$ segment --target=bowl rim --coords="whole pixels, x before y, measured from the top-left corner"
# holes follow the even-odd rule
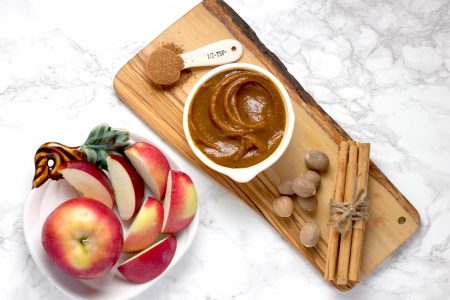
[[[293,109],[292,101],[286,89],[279,79],[266,69],[257,65],[246,63],[230,63],[214,68],[203,75],[195,84],[190,91],[186,99],[183,111],[183,127],[186,139],[191,149],[200,161],[210,168],[229,177],[235,181],[241,183],[248,182],[261,172],[268,168],[272,165],[280,158],[287,148],[293,135],[295,120],[295,115]],[[239,168],[233,168],[220,165],[216,163],[206,156],[195,144],[191,136],[189,128],[189,113],[192,101],[200,86],[212,77],[222,72],[234,69],[243,69],[257,72],[269,78],[277,87],[282,97],[286,114],[286,121],[285,132],[280,143],[273,153],[263,160],[252,166]]]

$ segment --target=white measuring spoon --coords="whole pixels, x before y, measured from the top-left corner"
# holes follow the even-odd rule
[[[183,69],[186,69],[194,67],[199,67],[214,66],[221,65],[229,63],[234,62],[240,59],[243,53],[243,48],[242,44],[238,41],[234,39],[226,39],[215,42],[194,50],[184,53],[180,55],[184,62],[184,66]]]
[[[240,59],[243,53],[243,47],[239,41],[232,39],[227,39],[215,42],[189,52],[183,53],[179,55],[183,61],[183,66],[181,69],[173,68],[168,68],[165,60],[159,59],[152,59],[151,55],[146,66],[148,72],[148,78],[156,84],[169,86],[174,84],[180,79],[180,70],[196,67],[216,66],[234,62]],[[161,73],[165,73],[164,76],[166,78],[161,78]],[[174,55],[176,60],[176,53],[172,53],[173,57]]]

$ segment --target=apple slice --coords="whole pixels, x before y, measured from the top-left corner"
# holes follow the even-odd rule
[[[134,252],[142,250],[150,246],[155,240],[160,232],[162,225],[164,215],[162,203],[153,198],[149,197],[147,199],[140,209],[129,229],[122,250],[124,252]]]
[[[114,203],[114,195],[112,186],[106,174],[102,170],[92,163],[85,161],[67,161],[61,165],[58,171],[78,193],[81,197],[90,198],[101,202],[111,209]]]
[[[141,178],[126,158],[115,154],[111,154],[106,159],[117,206],[120,217],[122,220],[127,221],[131,219],[138,211],[142,204],[144,193],[144,185]]]
[[[118,267],[118,271],[129,281],[135,283],[141,283],[149,281],[157,277],[168,267],[174,256],[177,244],[174,236],[171,235],[153,245],[136,255],[127,260]]]
[[[161,151],[153,145],[143,142],[138,142],[125,150],[125,154],[151,191],[156,199],[159,200],[163,199],[166,186],[168,173],[170,169],[169,164],[167,159]]]
[[[196,189],[190,177],[185,173],[178,171],[170,171],[168,179],[164,202],[164,219],[162,227],[162,233],[174,233],[183,229],[189,225],[197,212],[198,200]]]

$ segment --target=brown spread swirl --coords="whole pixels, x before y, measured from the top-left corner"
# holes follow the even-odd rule
[[[192,139],[198,148],[213,161],[220,165],[230,167],[247,167],[255,164],[267,158],[278,146],[283,136],[286,123],[286,114],[281,94],[273,82],[265,76],[257,72],[244,70],[233,70],[220,73],[206,81],[197,91],[190,107],[189,116],[189,127]]]

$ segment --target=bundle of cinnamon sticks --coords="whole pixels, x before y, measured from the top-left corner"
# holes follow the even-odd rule
[[[331,223],[328,244],[328,249],[325,273],[325,279],[335,282],[338,285],[345,285],[351,282],[358,282],[360,279],[360,275],[362,248],[366,221],[367,217],[367,190],[369,174],[370,150],[370,144],[364,143],[357,143],[353,141],[344,141],[340,144],[339,149],[335,181],[334,198],[330,204],[331,207],[339,208],[335,210],[330,209],[331,220],[339,220],[336,224]],[[356,200],[361,196],[365,198],[361,201]],[[341,216],[337,215],[336,211],[341,212]]]

